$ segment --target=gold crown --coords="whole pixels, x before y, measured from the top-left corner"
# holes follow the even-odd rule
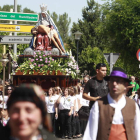
[[[46,10],[47,12],[47,5],[43,4],[41,6],[40,4],[41,13],[45,12]]]

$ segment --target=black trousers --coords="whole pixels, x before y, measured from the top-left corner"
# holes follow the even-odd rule
[[[58,113],[58,119],[55,120],[55,135],[59,137],[61,136],[61,133],[60,128],[61,130],[60,123],[60,113]]]
[[[80,120],[81,133],[82,134],[84,135],[84,132],[86,128],[87,122],[86,120]]]
[[[49,113],[51,117],[51,121],[53,130],[54,135],[55,133],[55,113]]]
[[[67,114],[71,111],[70,110],[64,109],[65,110],[60,110],[60,126],[61,134],[62,136],[66,136],[71,137],[72,136],[71,129],[71,121],[72,115],[70,116]]]
[[[72,134],[73,136],[81,134],[80,125],[79,117],[77,116],[72,116]]]

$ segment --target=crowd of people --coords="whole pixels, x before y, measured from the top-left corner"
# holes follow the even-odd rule
[[[54,87],[49,88],[48,93],[48,97],[47,95],[45,99],[46,101],[47,111],[51,116],[53,129],[53,133],[57,136],[58,136],[64,139],[65,138],[69,138],[70,140],[73,136],[73,138],[77,138],[82,137],[83,131],[81,126],[80,128],[81,123],[77,116],[78,116],[78,111],[81,107],[83,105],[82,102],[82,94],[83,88],[79,86],[75,86],[73,87],[68,87],[64,89],[62,89],[59,87]]]
[[[41,87],[31,84],[24,84],[18,87],[14,87],[10,82],[11,81],[6,80],[5,85],[5,94],[4,99],[2,93],[2,84],[0,88],[1,93],[0,98],[0,128],[3,136],[5,140],[11,138],[11,140],[15,140],[16,138],[21,139],[25,137],[36,137],[36,140],[40,140],[44,136],[48,137],[55,139],[58,137],[64,139],[80,138],[84,136],[83,140],[96,140],[96,138],[102,139],[101,135],[107,139],[111,140],[119,136],[114,135],[115,131],[126,133],[121,135],[124,139],[124,140],[128,140],[127,137],[132,138],[135,136],[133,135],[129,135],[126,126],[130,128],[129,123],[125,122],[128,118],[129,122],[131,118],[135,120],[134,127],[132,133],[135,134],[136,140],[139,140],[140,137],[138,133],[140,128],[136,125],[140,123],[137,119],[139,115],[140,97],[140,90],[139,85],[136,81],[134,75],[128,78],[125,72],[120,68],[114,68],[110,76],[106,76],[107,69],[105,64],[99,63],[96,67],[96,76],[89,78],[90,77],[85,75],[83,84],[79,83],[75,86],[68,87],[62,88],[58,86],[56,87],[50,87],[47,92],[44,92]],[[83,114],[85,110],[88,112],[88,117],[84,118],[85,116],[80,117],[80,113],[81,109]],[[130,108],[130,117],[128,117],[124,114],[128,114],[128,110],[125,110],[125,108]],[[112,125],[108,124],[108,120],[112,122]],[[114,114],[112,120],[110,117],[111,114]],[[106,127],[109,127],[108,131],[105,130]],[[132,104],[131,108],[127,103]],[[109,117],[111,119],[103,119]],[[116,125],[120,130],[116,129]],[[25,131],[25,127],[29,132]],[[52,132],[53,136],[48,132]],[[115,113],[114,113],[113,108],[115,108]],[[101,121],[103,124],[102,126],[100,123]],[[105,133],[109,134],[107,137]],[[38,113],[34,112],[35,109]],[[117,119],[119,115],[120,119]],[[119,111],[122,109],[122,112]],[[40,115],[38,114],[40,111]]]
[[[87,126],[85,131],[84,134],[83,140],[96,140],[96,139],[100,140],[104,139],[105,140],[112,140],[116,139],[121,140],[121,139],[126,140],[132,139],[139,140],[140,138],[140,131],[139,127],[140,123],[139,119],[140,115],[140,109],[139,111],[140,101],[140,91],[138,79],[136,80],[134,76],[132,76],[128,77],[126,73],[122,68],[118,67],[113,68],[112,73],[108,76],[106,76],[107,66],[101,63],[96,65],[96,76],[89,80],[85,86],[83,94],[83,97],[88,100],[90,100],[90,114],[88,120]],[[86,94],[90,92],[90,95]]]
[[[47,92],[44,92],[45,98],[44,102],[45,100],[47,115],[49,113],[52,126],[53,133],[55,136],[63,139],[66,138],[70,139],[75,138],[79,138],[83,136],[86,127],[87,121],[88,120],[80,120],[78,116],[78,112],[81,107],[84,106],[89,106],[89,101],[86,100],[82,98],[83,92],[84,87],[80,84],[76,85],[78,86],[74,86],[63,88],[61,89],[59,86],[55,87],[50,87]],[[0,95],[0,105],[1,117],[0,115],[2,125],[5,126],[6,126],[9,121],[10,117],[8,114],[7,105],[6,105],[10,97],[11,93],[14,89],[14,86],[10,84],[6,84],[5,87],[5,92],[4,101],[3,99],[3,95]]]

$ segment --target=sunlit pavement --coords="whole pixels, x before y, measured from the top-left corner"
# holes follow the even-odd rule
[[[73,140],[82,140],[82,138],[77,138],[75,139],[70,139]],[[58,138],[58,140],[70,140],[68,139],[64,139]]]

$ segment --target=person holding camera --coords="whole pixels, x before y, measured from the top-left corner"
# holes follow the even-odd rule
[[[61,138],[63,139],[68,137],[70,139],[72,138],[71,125],[72,113],[74,105],[72,98],[69,94],[69,89],[67,88],[66,87],[64,91],[64,95],[62,94],[58,99],[56,103],[57,103],[59,111],[60,111],[60,122],[61,134]],[[56,116],[58,115],[58,111],[56,108]]]

